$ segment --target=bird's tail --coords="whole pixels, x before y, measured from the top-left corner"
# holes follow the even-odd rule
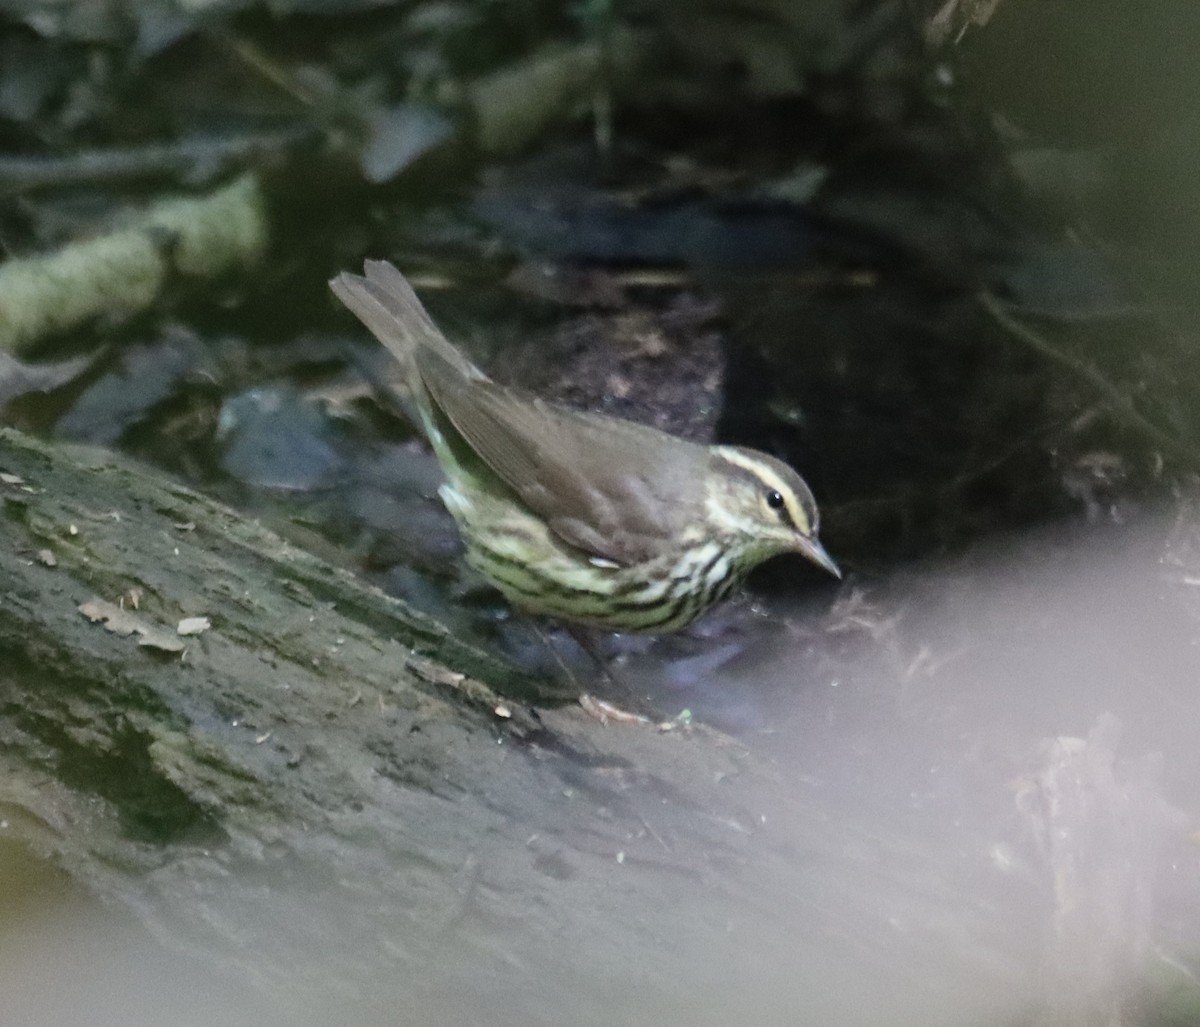
[[[445,467],[450,454],[444,434],[443,424],[421,374],[419,357],[435,356],[439,364],[468,379],[486,379],[485,375],[449,342],[435,324],[407,280],[390,262],[369,260],[364,263],[365,277],[343,271],[329,282],[331,290],[381,342],[399,363],[403,380],[416,416]]]
[[[427,312],[407,280],[389,261],[365,261],[365,277],[343,271],[329,282],[331,290],[386,347],[400,364],[404,375],[414,389],[419,376],[415,362],[418,349],[431,351],[461,374],[471,378],[483,378],[482,373],[446,339]]]

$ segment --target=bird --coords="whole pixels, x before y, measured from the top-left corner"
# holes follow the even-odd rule
[[[564,625],[618,632],[667,633],[682,630],[727,597],[755,566],[776,555],[794,552],[839,578],[840,570],[818,539],[819,513],[812,493],[802,477],[781,459],[747,447],[696,443],[626,419],[560,405],[489,378],[441,333],[404,276],[389,261],[367,260],[362,276],[343,271],[328,283],[334,294],[377,338],[398,362],[412,415],[429,442],[446,478],[438,492],[463,538],[467,562],[522,612],[562,621]]]

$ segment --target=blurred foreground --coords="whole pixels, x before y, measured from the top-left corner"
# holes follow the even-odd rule
[[[182,932],[164,923],[165,948],[145,929],[185,896],[164,894],[187,875],[152,874],[125,884],[126,907],[101,908],[15,844],[0,844],[5,913],[0,941],[0,984],[7,1022],[25,1024],[632,1023],[947,1024],[1180,1024],[1196,1022],[1194,965],[1200,948],[1200,853],[1192,826],[1200,791],[1200,751],[1194,743],[1199,533],[1182,521],[1144,519],[1137,528],[1094,527],[1072,534],[1047,532],[969,555],[950,566],[901,572],[888,584],[848,585],[823,623],[755,638],[743,616],[740,639],[709,638],[673,661],[635,657],[626,671],[667,701],[732,725],[757,755],[771,758],[785,786],[807,797],[808,822],[772,823],[748,808],[742,828],[787,869],[798,890],[771,907],[740,885],[738,866],[716,848],[708,865],[679,866],[650,806],[642,819],[663,861],[614,854],[602,889],[619,918],[624,895],[657,886],[664,905],[638,908],[625,936],[641,950],[613,951],[611,931],[598,930],[594,946],[574,935],[549,967],[557,905],[575,902],[582,884],[570,849],[588,840],[529,836],[527,871],[537,879],[541,905],[498,924],[493,915],[501,855],[484,843],[464,857],[457,891],[435,923],[371,917],[361,874],[330,882],[327,868],[229,862],[226,907],[208,905],[246,941],[237,951],[181,950]],[[313,993],[304,966],[386,966],[365,980],[348,968],[342,994]],[[393,886],[408,870],[399,863],[376,868]],[[280,968],[279,952],[293,951],[294,978]],[[687,981],[674,976],[681,962],[693,969]]]

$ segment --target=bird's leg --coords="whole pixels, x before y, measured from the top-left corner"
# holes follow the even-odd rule
[[[604,680],[613,687],[613,691],[621,693],[631,706],[637,707],[637,698],[632,688],[615,674],[610,665],[596,649],[594,637],[589,633],[587,628],[567,623],[563,626],[576,643],[592,660]],[[590,693],[581,690],[579,701],[581,706],[590,714],[605,722],[612,720],[620,722],[648,724],[652,722],[650,717],[615,704],[609,700],[597,698]]]
[[[596,697],[583,686],[548,633],[533,615],[525,613],[524,617],[561,670],[569,686],[577,692],[580,706],[591,715],[604,722],[611,720],[624,723],[652,723],[651,718],[623,708],[608,700]],[[594,641],[585,628],[564,623],[565,629],[579,647],[595,665],[601,677],[611,686],[613,691],[624,693],[631,703],[636,701],[632,691],[624,682],[619,681],[595,646]]]
[[[538,637],[544,647],[552,656],[562,672],[569,687],[582,694],[583,686],[565,660],[550,636],[543,628],[534,615],[524,613],[523,618],[530,626]]]

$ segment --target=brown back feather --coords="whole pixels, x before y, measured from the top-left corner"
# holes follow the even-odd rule
[[[335,292],[399,359],[412,361],[430,398],[481,459],[562,539],[592,555],[626,565],[649,558],[703,514],[708,448],[633,422],[561,407],[491,381],[445,340],[397,269],[383,262],[367,262],[367,280],[342,273],[332,284]]]

